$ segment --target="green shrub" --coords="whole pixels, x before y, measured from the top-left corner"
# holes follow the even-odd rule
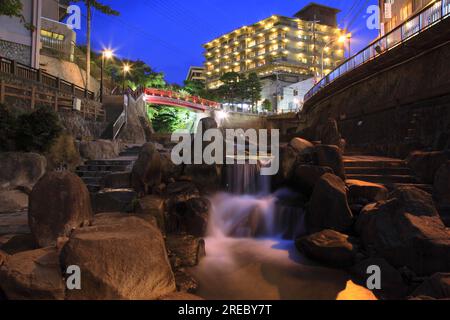
[[[4,104],[0,104],[0,152],[14,151],[15,147],[15,141],[16,123],[16,118]]]
[[[39,107],[36,111],[20,115],[17,120],[16,141],[16,145],[21,151],[32,152],[40,152],[42,153],[48,151],[61,132],[62,128],[58,116],[54,111],[47,107]]]
[[[193,124],[195,120],[195,113],[187,109],[174,107],[162,106],[152,106],[148,108],[148,113],[149,117],[152,122],[152,126],[157,133],[172,133],[177,130],[182,129],[189,129]]]

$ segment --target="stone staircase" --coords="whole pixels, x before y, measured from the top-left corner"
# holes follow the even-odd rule
[[[352,179],[381,184],[384,185],[391,190],[399,186],[414,186],[423,190],[429,193],[432,193],[432,186],[427,184],[423,184],[414,174],[410,168],[408,168],[406,163],[404,160],[380,157],[372,156],[344,156],[344,164],[348,180]]]
[[[100,191],[102,187],[101,184],[103,178],[108,175],[113,173],[126,172],[131,171],[140,151],[141,146],[130,146],[120,153],[119,157],[115,159],[97,160],[92,160],[88,161],[83,165],[78,167],[76,171],[77,175],[84,181],[91,193],[96,193]]]

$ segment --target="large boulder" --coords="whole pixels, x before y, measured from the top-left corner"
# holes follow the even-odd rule
[[[353,215],[347,201],[347,190],[344,182],[338,177],[332,174],[327,173],[322,176],[315,186],[308,208],[306,215],[306,224],[309,232],[311,233],[321,231],[325,229],[329,229],[341,232],[345,232],[349,230],[353,223]]]
[[[181,165],[176,165],[172,162],[171,155],[171,154],[167,152],[163,152],[162,154],[161,152],[161,168],[162,182],[167,183],[172,179],[176,179],[182,175],[183,170],[183,166]]]
[[[133,210],[134,201],[137,199],[137,194],[134,190],[128,189],[104,189],[97,193],[92,196],[92,201],[93,209],[95,213],[114,212],[129,212]]]
[[[359,262],[350,268],[350,273],[355,282],[365,287],[367,286],[367,282],[372,273],[368,273],[368,268],[374,266],[380,268],[381,274],[381,289],[375,289],[371,290],[381,299],[404,299],[408,292],[408,287],[403,278],[401,273],[387,262],[384,258],[369,258]]]
[[[199,189],[203,193],[213,193],[219,191],[221,184],[221,166],[217,165],[208,165],[204,164],[198,165],[193,164],[189,165],[186,165],[184,171],[184,176],[189,177],[192,181]]]
[[[389,192],[387,188],[382,185],[358,180],[347,180],[346,182],[349,192],[348,191],[349,198],[352,203],[357,202],[361,200],[369,202],[375,202],[387,199]]]
[[[150,195],[142,198],[138,200],[136,208],[135,208],[137,213],[142,214],[150,215],[154,217],[157,223],[158,228],[165,233],[165,202],[163,198],[159,196],[155,195]]]
[[[450,273],[437,273],[432,276],[424,281],[412,294],[413,297],[427,297],[435,299],[446,299],[446,300],[450,299]]]
[[[345,176],[345,171],[343,157],[341,150],[338,147],[330,145],[319,145],[314,148],[315,159],[316,163],[320,166],[329,167],[333,170],[334,174],[338,176],[345,181],[346,177]]]
[[[24,187],[31,189],[46,172],[47,163],[46,158],[38,154],[32,153],[16,153],[10,152],[8,153],[0,153],[0,190],[10,190],[19,187]]]
[[[424,152],[418,151],[412,153],[407,160],[407,164],[422,181],[423,182],[429,184],[433,184],[436,173],[440,167],[448,161],[447,155],[443,152]]]
[[[161,160],[160,155],[153,143],[148,143],[143,146],[138,158],[133,167],[131,175],[131,183],[136,192],[140,194],[147,194],[151,193],[152,189],[160,185],[161,181]]]
[[[35,186],[31,192],[29,204],[29,211],[28,215],[30,228],[38,244],[42,247],[51,246],[55,245],[58,237],[68,236],[72,230],[91,220],[93,215],[91,205],[90,195],[86,186],[80,178],[72,173],[68,172],[52,172],[46,174]]]
[[[356,231],[361,237],[362,242],[369,254],[386,259],[392,265],[397,268],[405,266],[419,275],[428,275],[438,272],[446,272],[450,270],[450,232],[444,225],[433,203],[431,195],[419,189],[412,187],[400,187],[391,194],[388,200],[366,206],[362,211],[356,223]]]
[[[440,203],[446,205],[450,205],[450,162],[447,162],[441,166],[436,173],[434,181],[434,195]]]
[[[9,235],[0,237],[0,249],[6,253],[11,255],[26,251],[34,250],[39,248],[38,247],[33,236],[30,234],[17,234],[15,235]]]
[[[322,176],[327,173],[333,174],[333,170],[331,168],[311,165],[300,165],[295,168],[293,175],[292,183],[299,191],[308,196],[312,194],[315,186]]]
[[[109,219],[104,218],[101,222],[94,221],[93,226],[74,231],[61,253],[61,259],[63,266],[76,265],[80,267],[83,276],[82,289],[68,292],[68,299],[97,300],[111,299],[116,300],[128,299],[135,300],[152,300],[168,294],[174,292],[176,288],[174,277],[168,259],[164,240],[161,233],[156,227],[142,219],[132,216],[128,217]]]
[[[6,190],[4,191],[0,191],[0,214],[5,213],[9,213],[22,211],[28,208],[28,195],[19,190]]]
[[[342,234],[333,230],[325,230],[296,240],[296,246],[300,252],[304,253],[308,257],[321,262],[327,265],[340,268],[352,266],[355,262],[358,250],[358,246],[355,244],[355,240],[344,234]]]
[[[120,151],[120,147],[119,143],[114,141],[108,140],[99,140],[95,141],[82,141],[79,145],[79,149],[81,157],[88,160],[98,160],[118,158]]]
[[[300,153],[304,153],[311,152],[314,147],[314,145],[310,142],[304,139],[300,138],[295,138],[290,141],[289,146],[290,146],[298,152]]]
[[[65,297],[65,287],[57,250],[54,248],[46,248],[36,250],[23,252],[7,257],[0,269],[0,287],[8,299],[13,300],[63,300]]]
[[[209,200],[205,198],[195,198],[185,201],[179,201],[170,212],[166,228],[167,232],[176,232],[178,233],[183,232],[197,237],[201,237],[205,236],[207,230],[209,214],[211,204]]]
[[[336,120],[330,118],[320,129],[319,133],[322,144],[327,145],[332,145],[336,146],[342,151],[344,151],[345,146],[345,142],[342,138],[338,128],[338,125]]]
[[[294,148],[289,145],[280,146],[280,166],[278,174],[276,175],[274,183],[278,186],[289,184],[292,180],[293,172],[298,160],[298,152]]]

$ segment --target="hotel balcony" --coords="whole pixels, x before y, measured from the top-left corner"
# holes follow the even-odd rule
[[[73,62],[74,60],[74,52],[75,48],[76,36],[75,32],[69,28],[66,24],[53,20],[46,18],[41,18],[41,30],[40,34],[41,48],[41,55],[45,55],[54,57]]]

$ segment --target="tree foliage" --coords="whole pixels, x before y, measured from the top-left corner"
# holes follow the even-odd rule
[[[262,86],[258,76],[256,73],[250,73],[247,77],[238,73],[234,72],[230,72],[224,74],[220,79],[223,85],[217,89],[217,93],[222,100],[227,102],[231,104],[237,103],[243,103],[247,102],[251,104],[254,109],[261,98],[261,94]]]
[[[149,117],[152,122],[152,125],[155,131],[159,133],[171,133],[177,130],[184,129],[188,129],[193,123],[193,112],[186,109],[182,108],[163,106],[153,106],[149,108]]]
[[[51,147],[48,154],[47,158],[52,168],[61,170],[66,169],[73,170],[80,162],[81,158],[76,146],[74,138],[68,133],[64,132],[57,137]]]
[[[4,105],[0,104],[0,152],[10,151],[15,148],[15,143],[16,119],[9,109]]]
[[[267,99],[265,99],[262,104],[263,111],[264,110],[268,112],[272,112],[273,111],[273,107],[271,101]]]
[[[13,17],[19,18],[21,22],[27,29],[32,30],[34,29],[34,27],[31,23],[27,22],[25,18],[22,13],[23,7],[21,0],[0,0],[0,16],[4,16]]]

